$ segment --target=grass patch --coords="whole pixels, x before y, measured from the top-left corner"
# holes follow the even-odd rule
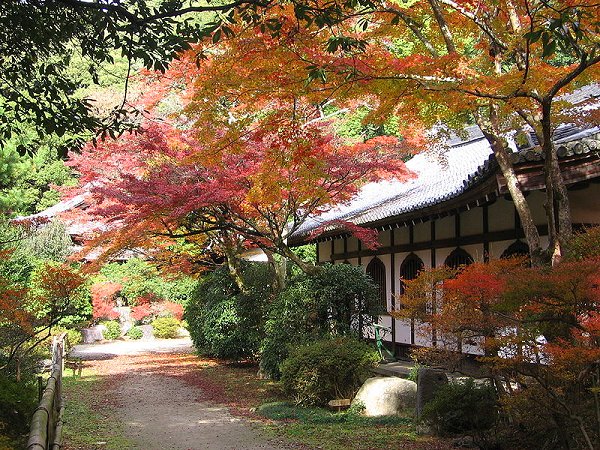
[[[101,394],[105,392],[103,379],[88,369],[84,369],[81,377],[68,375],[66,370],[63,380],[63,388],[66,405],[64,417],[63,439],[65,449],[78,449],[95,450],[99,449],[112,450],[121,450],[127,448],[133,448],[130,441],[125,438],[123,424],[116,415],[114,406]]]
[[[413,417],[404,416],[367,417],[360,415],[360,411],[351,409],[344,412],[335,413],[322,408],[306,408],[283,402],[276,402],[263,405],[256,410],[260,416],[273,421],[268,427],[274,435],[284,436],[293,441],[312,447],[328,450],[403,448],[408,449],[421,449],[446,448],[443,443],[419,436],[415,430]]]
[[[302,446],[327,450],[367,450],[397,448],[408,450],[447,450],[453,446],[441,439],[421,436],[416,432],[413,418],[408,416],[365,417],[352,410],[339,413],[316,407],[305,408],[286,402],[279,383],[257,378],[257,365],[228,363],[219,360],[201,361],[196,362],[196,369],[188,373],[189,381],[202,389],[205,397],[220,404],[226,404],[234,414],[247,416],[261,420],[267,432],[275,438],[282,438]]]

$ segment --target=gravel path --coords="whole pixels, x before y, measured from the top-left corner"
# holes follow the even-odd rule
[[[175,358],[170,365],[168,354],[191,352],[191,344],[189,339],[141,341],[121,341],[102,344],[76,346],[69,356],[96,362],[98,368],[106,374],[113,374],[112,392],[106,394],[114,397],[117,413],[124,424],[125,436],[136,444],[130,449],[149,450],[201,449],[270,450],[279,450],[287,447],[269,441],[247,420],[232,416],[228,409],[203,400],[201,390],[173,376]]]

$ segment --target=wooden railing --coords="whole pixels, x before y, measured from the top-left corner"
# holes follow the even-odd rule
[[[62,430],[62,419],[64,408],[62,396],[62,378],[67,344],[66,333],[54,337],[52,347],[52,369],[38,406],[33,415],[31,423],[28,443],[26,448],[29,450],[58,450],[61,448]]]

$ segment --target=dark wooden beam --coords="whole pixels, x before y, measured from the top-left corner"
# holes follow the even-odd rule
[[[375,250],[362,249],[344,254],[333,254],[333,260],[372,256],[394,253],[406,253],[416,251],[431,249],[434,257],[433,250],[441,248],[451,248],[468,245],[477,244],[482,244],[486,241],[491,242],[508,240],[512,240],[525,237],[522,229],[514,230],[507,230],[491,232],[474,235],[443,239],[422,242],[410,244],[400,244],[392,246],[382,247]],[[547,235],[547,225],[538,226],[539,235]],[[435,222],[431,221],[432,227],[435,231]],[[434,258],[432,258],[432,267],[434,267]]]

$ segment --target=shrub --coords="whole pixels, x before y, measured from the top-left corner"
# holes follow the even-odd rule
[[[158,338],[162,338],[167,339],[172,338],[176,338],[179,336],[180,322],[176,319],[172,317],[161,317],[154,320],[151,324],[153,328],[154,336]]]
[[[280,367],[283,361],[289,356],[289,346],[297,346],[312,340],[319,339],[325,333],[317,324],[316,318],[318,314],[318,303],[305,276],[302,279],[290,282],[287,287],[273,302],[270,306],[265,326],[265,336],[261,343],[260,350],[260,368],[263,373],[273,379],[279,379],[281,375]]]
[[[137,340],[142,338],[143,337],[143,333],[141,329],[136,326],[134,326],[128,330],[126,334],[130,339],[132,339]]]
[[[67,333],[66,337],[69,345],[71,347],[80,343],[81,343],[82,339],[81,331],[79,329],[59,327],[54,327],[52,330],[52,336],[56,336],[61,334],[65,332]]]
[[[30,418],[37,405],[37,387],[34,379],[17,382],[0,372],[0,433],[9,435],[15,437],[27,432]]]
[[[373,347],[350,337],[336,337],[319,340],[299,347],[291,351],[289,356],[283,363],[281,367],[281,381],[286,392],[292,396],[297,404],[306,405],[322,405],[335,398],[351,398],[366,378],[379,359],[377,352]]]
[[[314,275],[299,274],[292,278],[285,289],[270,305],[265,326],[265,337],[261,343],[260,362],[261,370],[272,378],[277,379],[281,376],[280,365],[289,353],[288,343],[292,342],[296,345],[327,335],[332,332],[337,335],[362,334],[359,325],[363,328],[371,325],[374,317],[377,313],[377,289],[370,278],[359,268],[345,264],[334,265],[326,264]]]
[[[489,430],[496,422],[498,418],[497,400],[495,390],[489,386],[478,386],[470,379],[464,382],[451,383],[441,386],[435,395],[434,399],[427,403],[423,410],[422,419],[432,425],[438,433],[443,435],[462,434],[478,434]]]
[[[119,338],[121,335],[121,328],[119,322],[115,321],[106,321],[102,323],[106,328],[103,333],[104,338],[108,340],[113,340]]]
[[[248,289],[246,294],[241,293],[225,268],[221,268],[203,278],[194,297],[186,304],[184,316],[188,324],[188,330],[197,350],[201,353],[222,358],[237,359],[257,356],[260,342],[264,335],[264,307],[271,295],[270,281],[271,277],[269,266],[263,264],[247,263],[242,266],[242,277]]]

